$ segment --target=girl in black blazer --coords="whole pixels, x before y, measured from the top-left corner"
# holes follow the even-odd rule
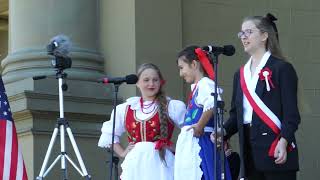
[[[300,117],[297,105],[297,83],[298,79],[295,71],[292,65],[285,60],[281,53],[278,40],[278,32],[274,21],[278,20],[272,15],[268,13],[265,17],[259,16],[248,17],[244,19],[241,30],[238,35],[242,42],[245,52],[251,56],[247,63],[236,72],[234,76],[232,101],[231,104],[230,117],[224,126],[227,139],[238,132],[239,134],[241,165],[240,178],[245,178],[251,180],[295,180],[297,171],[299,170],[297,144],[294,136],[300,122]]]

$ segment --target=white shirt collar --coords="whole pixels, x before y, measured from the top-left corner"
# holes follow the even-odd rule
[[[259,64],[256,69],[256,71],[258,74],[263,67],[264,67],[268,60],[271,55],[270,51],[266,51],[268,52],[265,52]],[[248,70],[250,71],[248,72],[251,72],[250,67],[252,61],[252,57],[250,57],[250,58],[247,63],[246,63],[244,68]]]
[[[191,92],[197,84],[198,88],[200,83],[201,84],[203,82],[210,80],[208,77],[202,77],[197,83],[191,84]],[[197,88],[197,87],[196,86],[196,88]]]

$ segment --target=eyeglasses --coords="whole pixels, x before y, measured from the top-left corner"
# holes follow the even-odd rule
[[[248,38],[255,30],[250,29],[246,29],[246,30],[238,32],[237,36],[239,36],[237,37],[241,39],[244,35],[245,38]]]

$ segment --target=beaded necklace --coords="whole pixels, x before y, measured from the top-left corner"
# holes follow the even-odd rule
[[[154,111],[156,108],[156,106],[154,105],[155,103],[156,102],[155,99],[150,103],[145,105],[143,102],[143,98],[141,96],[140,100],[140,104],[142,113],[146,114],[150,114],[150,113],[154,112]],[[150,112],[145,112],[143,111],[151,107],[153,105],[155,106],[153,108]]]

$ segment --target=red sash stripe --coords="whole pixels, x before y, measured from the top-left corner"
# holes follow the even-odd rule
[[[254,100],[250,94],[245,82],[244,75],[244,69],[243,66],[240,70],[240,77],[241,87],[244,94],[248,100],[250,104],[255,112],[264,123],[268,125],[267,126],[271,128],[276,135],[280,134],[280,130],[277,125],[273,122],[257,104]]]
[[[272,143],[269,149],[269,153],[268,151],[269,156],[274,157],[274,154],[276,146],[278,143],[280,136],[280,130],[279,128],[257,104],[254,100],[252,96],[250,94],[245,81],[244,74],[244,67],[241,67],[240,70],[240,81],[242,90],[245,96],[248,100],[254,111],[258,116],[267,126],[271,128],[273,132],[277,135],[277,137]]]

